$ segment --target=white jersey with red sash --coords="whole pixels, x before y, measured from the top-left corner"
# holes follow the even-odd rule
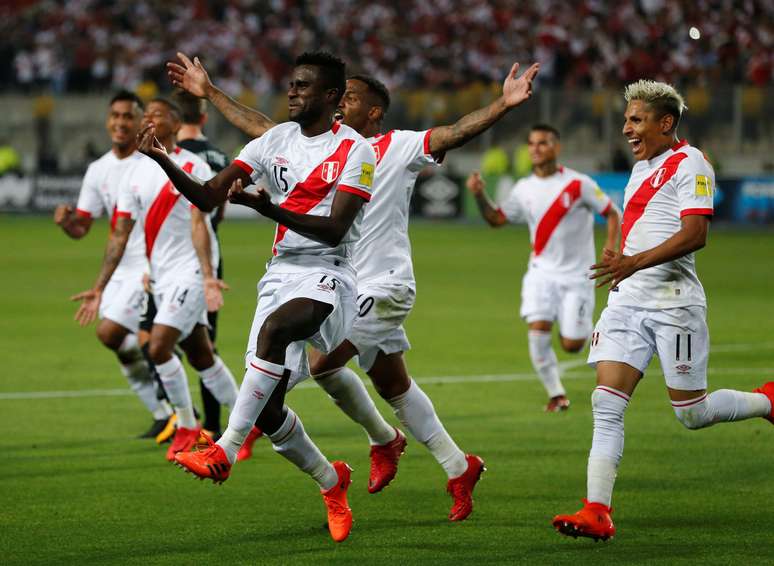
[[[168,274],[174,274],[178,279],[195,275],[200,267],[192,239],[191,218],[191,204],[173,185],[159,165],[144,155],[123,177],[118,200],[118,216],[126,215],[137,221],[144,235],[146,254],[150,261],[152,278],[158,281]],[[171,160],[184,170],[204,181],[213,176],[208,164],[195,154],[178,147],[170,155]]]
[[[547,275],[579,280],[586,280],[595,258],[593,230],[594,212],[604,214],[612,205],[610,198],[601,191],[596,183],[588,176],[566,167],[559,167],[555,173],[548,177],[539,177],[533,174],[517,182],[499,209],[510,222],[526,222],[529,227],[532,250],[529,266]]]
[[[330,130],[316,136],[306,137],[296,122],[286,122],[272,128],[263,136],[248,143],[234,162],[251,176],[254,183],[264,174],[272,201],[281,208],[302,214],[329,216],[336,191],[344,191],[358,195],[367,201],[371,199],[375,165],[374,152],[365,139],[352,129],[336,122]],[[363,208],[338,246],[332,247],[292,231],[282,225],[277,226],[272,253],[280,260],[290,256],[313,255],[347,261],[351,259],[354,246],[360,236],[360,228],[364,211]]]
[[[123,159],[118,158],[112,149],[90,164],[85,174],[77,203],[76,214],[89,218],[110,215],[111,219],[111,232],[114,227],[117,218],[116,211],[120,182],[125,172],[142,158],[142,154],[135,152]],[[113,275],[114,279],[121,279],[145,272],[148,266],[145,254],[145,245],[141,228],[135,227],[131,233],[123,256]]]
[[[653,249],[671,237],[681,229],[681,219],[687,215],[713,216],[714,171],[701,152],[683,141],[651,160],[638,161],[634,166],[626,188],[622,224],[622,251],[628,256]],[[659,309],[689,306],[706,306],[705,293],[696,273],[694,255],[691,253],[672,261],[637,272],[625,280],[609,294],[608,304],[653,309]]]

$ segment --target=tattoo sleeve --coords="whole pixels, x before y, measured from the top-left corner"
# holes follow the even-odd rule
[[[430,148],[432,154],[441,153],[461,146],[490,127],[502,117],[509,110],[501,98],[499,98],[487,106],[472,112],[464,116],[452,125],[434,128],[431,133],[430,140]]]
[[[209,99],[212,103],[230,123],[246,134],[254,138],[259,137],[276,124],[272,120],[262,113],[238,102],[217,88],[214,88],[210,94]]]

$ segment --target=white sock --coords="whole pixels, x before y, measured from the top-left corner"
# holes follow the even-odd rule
[[[132,391],[136,394],[148,411],[152,413],[156,419],[163,418],[164,409],[160,404],[157,398],[155,387],[150,374],[147,363],[144,359],[139,359],[132,362],[119,364],[121,372],[127,380]],[[163,414],[158,418],[156,414]]]
[[[622,392],[606,386],[597,386],[591,396],[594,425],[593,439],[588,461],[587,476],[587,501],[600,503],[609,507],[612,499],[612,493],[617,473],[617,469],[623,454],[624,440],[624,414],[629,402],[629,396]]]
[[[529,330],[528,335],[529,353],[532,364],[547,392],[548,396],[552,398],[561,395],[565,395],[566,392],[560,380],[558,361],[556,354],[552,346],[552,336],[551,331]]]
[[[238,392],[238,388],[235,380],[232,374],[218,355],[214,356],[215,362],[213,366],[204,370],[198,372],[206,388],[210,391],[220,404],[225,405],[232,410],[236,402]]]
[[[395,429],[382,417],[368,393],[362,381],[352,369],[343,367],[320,377],[315,377],[315,381],[324,389],[340,409],[354,421],[359,424],[365,429],[371,445],[383,445],[387,444],[396,438]]]
[[[272,434],[267,435],[272,442],[274,450],[313,478],[319,485],[322,490],[327,490],[335,486],[338,480],[337,472],[306,433],[301,420],[289,407],[285,407],[287,412],[285,419],[279,429]]]
[[[429,398],[412,379],[409,389],[404,393],[388,401],[398,419],[414,437],[418,441],[426,446],[446,472],[449,478],[459,477],[467,470],[467,462],[464,454],[454,442],[441,423]]]
[[[692,400],[684,401],[672,401],[672,406],[679,421],[690,429],[697,429],[707,427],[720,422],[740,421],[754,417],[768,416],[771,412],[771,403],[766,395],[759,393],[751,393],[725,389],[721,389]]]
[[[281,380],[285,370],[284,366],[253,357],[249,362],[234,406],[231,410],[227,428],[218,443],[224,450],[231,464],[234,464],[239,450],[277,385]]]
[[[177,356],[173,355],[170,360],[164,363],[156,365],[156,369],[159,375],[170,402],[174,408],[178,419],[177,424],[178,428],[185,428],[192,429],[196,428],[197,424],[193,409],[187,377],[183,368],[182,364]]]

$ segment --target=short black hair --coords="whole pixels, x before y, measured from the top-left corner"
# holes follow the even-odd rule
[[[343,95],[346,88],[346,66],[343,60],[329,52],[323,51],[315,51],[313,52],[305,52],[296,58],[295,62],[295,66],[307,65],[312,66],[316,66],[322,70],[321,77],[323,78],[326,88],[336,89],[339,94],[338,102]]]
[[[161,103],[167,106],[171,113],[174,114],[177,119],[182,121],[182,112],[180,107],[176,103],[169,99],[164,97],[155,97],[149,101],[149,104],[154,102]]]
[[[186,124],[200,124],[202,119],[206,113],[207,107],[206,101],[195,96],[183,90],[178,90],[173,95],[173,100],[179,107],[181,111],[182,122]]]
[[[357,80],[366,84],[370,92],[380,100],[385,114],[389,108],[391,100],[390,99],[390,95],[386,85],[374,77],[366,74],[356,74],[350,76],[348,80]]]
[[[144,103],[140,97],[136,93],[126,90],[121,90],[116,92],[109,102],[109,106],[118,101],[129,101],[133,102],[137,104],[139,108],[144,110]]]
[[[560,133],[555,127],[548,124],[542,123],[531,125],[530,132],[535,131],[539,131],[548,132],[554,135],[555,139],[560,141]]]

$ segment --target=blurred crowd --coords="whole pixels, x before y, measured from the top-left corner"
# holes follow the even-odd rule
[[[223,88],[235,96],[246,90],[259,94],[283,91],[294,56],[304,51],[323,47],[344,56],[354,70],[372,73],[393,88],[460,88],[477,81],[500,81],[513,60],[542,62],[540,81],[555,86],[613,87],[642,77],[665,79],[678,84],[740,83],[760,86],[772,84],[774,57],[774,1],[770,0],[467,0],[190,0],[184,3],[159,0],[20,0],[0,4],[0,88],[4,90],[74,92],[136,87],[146,81],[167,88],[163,65],[178,50],[200,56]]]

